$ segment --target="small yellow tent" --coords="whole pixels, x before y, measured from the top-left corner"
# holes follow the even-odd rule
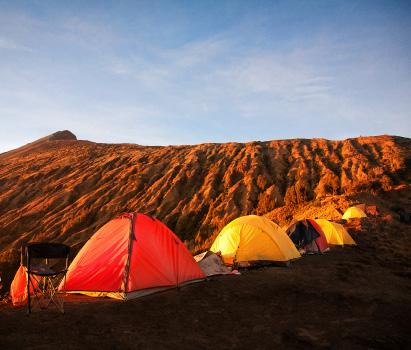
[[[328,243],[332,245],[357,245],[353,239],[342,225],[323,219],[316,219],[315,222],[320,226],[324,233],[326,237]]]
[[[237,218],[224,227],[215,240],[210,250],[214,252],[221,252],[224,262],[227,264],[258,261],[279,261],[283,262],[302,257],[284,230],[274,223],[265,217],[252,215]]]
[[[353,207],[348,208],[343,215],[342,218],[343,219],[347,220],[353,218],[358,218],[367,217],[366,213],[360,208],[356,206],[351,206]]]

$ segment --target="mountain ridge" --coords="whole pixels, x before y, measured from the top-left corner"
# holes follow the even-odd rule
[[[69,131],[48,136],[12,151],[0,154],[0,262],[18,262],[18,250],[23,243],[36,240],[55,240],[68,243],[77,249],[101,226],[111,218],[123,212],[139,211],[159,218],[180,236],[192,250],[206,249],[219,230],[229,221],[239,216],[249,214],[268,215],[283,225],[292,219],[292,208],[314,201],[320,201],[358,193],[374,193],[389,191],[399,186],[410,184],[411,139],[388,135],[353,138],[340,141],[321,139],[302,139],[259,141],[244,143],[210,143],[194,145],[164,146],[144,146],[133,144],[106,144],[79,140]],[[346,202],[334,202],[343,210]]]
[[[127,142],[125,143],[118,143],[96,142],[77,138],[75,134],[69,130],[61,130],[35,140],[17,148],[0,153],[0,157],[22,149],[28,149],[35,145],[42,144],[46,144],[52,141],[74,141],[99,144],[104,145],[127,145],[145,147],[152,147],[156,148],[161,147],[188,147],[208,145],[227,145],[231,144],[236,145],[244,145],[256,143],[264,143],[276,141],[276,142],[309,141],[322,141],[339,142],[353,140],[371,140],[376,138],[383,139],[401,139],[408,140],[409,138],[403,136],[386,134],[365,136],[352,137],[344,139],[331,139],[319,137],[309,138],[291,138],[271,140],[249,141],[238,141],[216,142],[206,142],[191,144],[181,144],[159,145],[145,145]]]

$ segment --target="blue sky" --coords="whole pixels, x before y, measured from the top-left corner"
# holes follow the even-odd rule
[[[0,1],[0,153],[59,130],[69,129],[81,139],[114,143],[127,142],[151,145],[157,145],[320,137],[340,139],[362,135],[392,134],[411,137],[411,1],[255,1],[45,1]]]

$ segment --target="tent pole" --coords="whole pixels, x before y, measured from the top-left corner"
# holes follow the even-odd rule
[[[121,289],[122,292],[125,293],[127,292],[127,284],[129,276],[131,257],[133,242],[133,240],[135,240],[134,228],[136,219],[136,215],[133,213],[132,215],[131,213],[130,224],[129,238],[128,245],[128,252],[127,259],[124,271],[122,284]]]

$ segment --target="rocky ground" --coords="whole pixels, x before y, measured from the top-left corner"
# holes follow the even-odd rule
[[[354,247],[334,248],[328,254],[303,257],[288,267],[268,267],[243,271],[239,277],[235,275],[216,277],[204,282],[126,302],[82,297],[70,297],[66,303],[64,316],[53,309],[35,312],[27,317],[24,309],[15,309],[7,303],[0,306],[0,349],[38,349],[178,349],[308,349],[313,348],[336,349],[405,349],[411,346],[410,322],[411,318],[410,244],[411,226],[389,217],[380,217],[350,221],[347,226],[359,246]]]

